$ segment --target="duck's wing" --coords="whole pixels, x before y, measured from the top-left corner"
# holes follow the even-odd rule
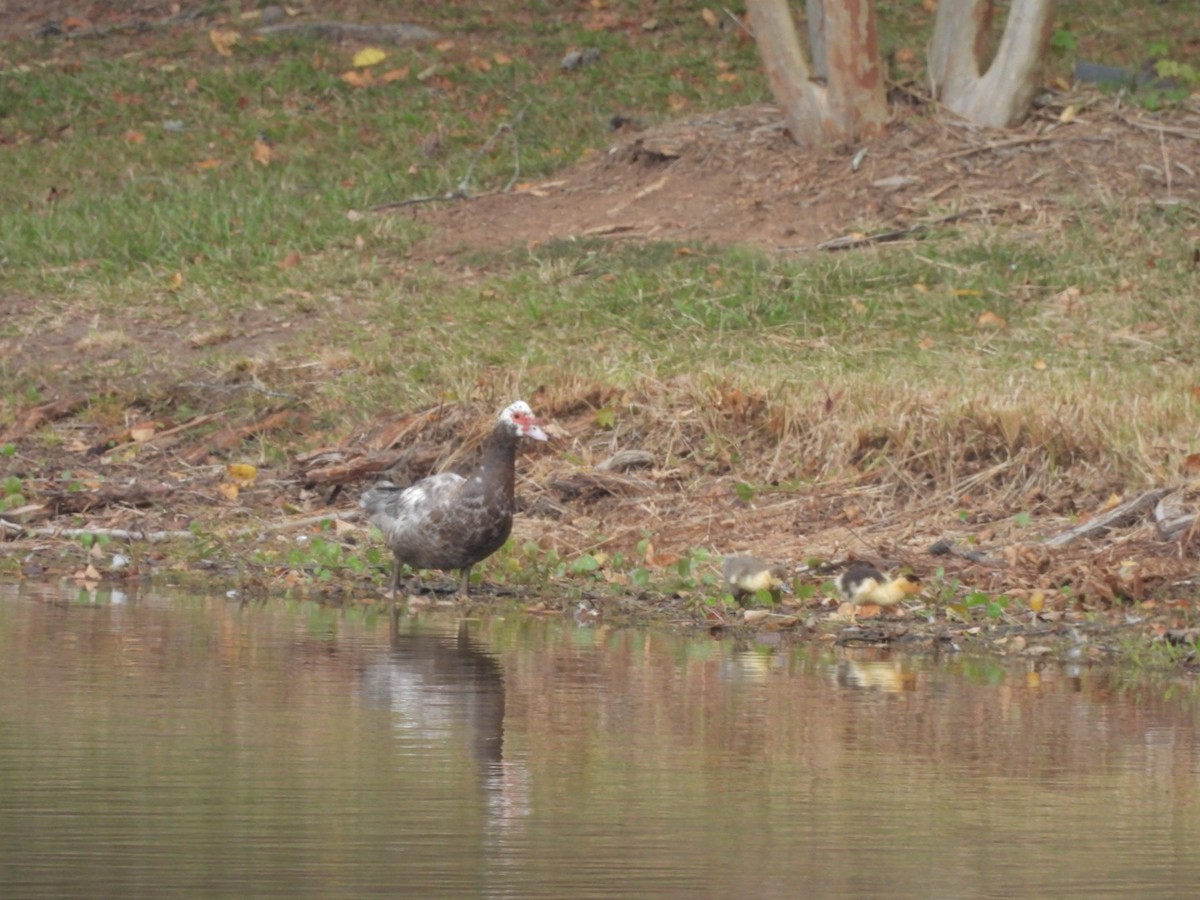
[[[376,485],[363,494],[360,503],[370,521],[386,533],[393,530],[417,527],[432,511],[446,507],[453,502],[465,481],[463,477],[455,473],[441,473],[424,478],[410,486],[402,488],[390,483],[384,482]]]

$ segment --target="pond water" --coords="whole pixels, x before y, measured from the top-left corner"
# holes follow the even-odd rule
[[[523,616],[461,620],[451,612],[400,616],[279,599],[251,606],[211,596],[0,584],[0,897],[354,897],[381,894],[429,897],[835,896],[942,897],[1193,896],[1200,878],[1198,701],[1188,683],[1126,685],[1100,669],[847,653],[819,645],[788,649]]]

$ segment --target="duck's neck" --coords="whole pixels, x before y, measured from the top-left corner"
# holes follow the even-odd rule
[[[514,493],[514,468],[517,439],[503,423],[498,423],[487,441],[481,466],[477,474],[482,480],[482,488],[492,496],[499,495],[510,499]]]

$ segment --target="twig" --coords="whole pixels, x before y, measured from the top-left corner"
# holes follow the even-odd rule
[[[947,154],[940,155],[924,161],[912,167],[910,171],[917,171],[937,163],[965,157],[986,152],[1037,143],[1046,142],[1057,139],[1057,134],[1045,134],[1041,135],[1032,135],[984,144]]]
[[[180,386],[228,392],[238,390],[250,390],[258,392],[266,396],[299,402],[301,398],[297,395],[275,391],[262,387],[256,382],[250,383],[221,384],[202,382],[183,382]]]
[[[945,216],[925,222],[917,223],[911,226],[871,235],[846,235],[817,244],[816,249],[831,251],[855,248],[875,243],[895,241],[907,236],[925,231],[930,227],[958,220],[973,214],[977,211],[965,211]]]
[[[455,189],[440,195],[427,195],[386,202],[369,207],[370,212],[379,212],[427,203],[477,199],[497,193],[509,193],[520,176],[520,149],[515,128],[524,118],[527,106],[519,110],[513,117],[513,121],[501,123],[487,140],[473,155],[463,176]],[[492,149],[500,136],[505,134],[509,136],[514,158],[513,173],[503,189],[473,194],[469,190],[471,177],[479,160]]]

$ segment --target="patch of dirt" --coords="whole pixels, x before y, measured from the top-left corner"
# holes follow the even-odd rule
[[[415,252],[422,257],[445,257],[466,250],[589,238],[749,245],[777,252],[807,251],[843,237],[842,248],[865,239],[908,237],[906,230],[952,221],[1004,222],[1037,231],[1059,228],[1082,207],[1200,203],[1200,108],[1154,117],[1095,94],[1048,97],[1025,128],[1001,134],[934,113],[918,99],[899,107],[887,134],[864,148],[799,148],[790,138],[778,108],[766,105],[731,109],[644,131],[623,130],[611,147],[546,181],[521,185],[511,193],[491,193],[465,200],[402,207],[403,212],[428,225],[432,237]]]

